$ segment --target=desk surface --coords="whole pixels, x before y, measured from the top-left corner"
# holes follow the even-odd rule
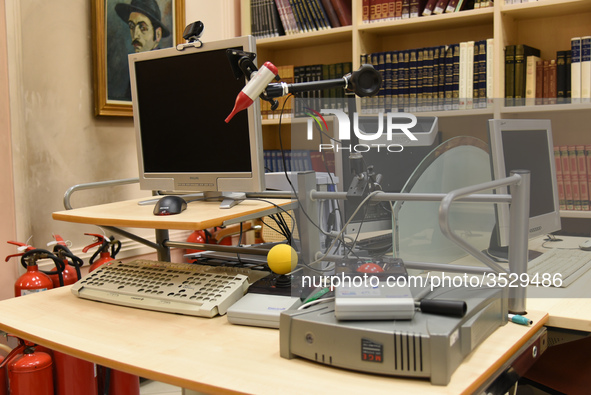
[[[471,354],[457,370],[448,386],[433,386],[428,381],[377,376],[328,367],[303,359],[286,360],[279,356],[279,330],[228,324],[226,316],[210,319],[155,312],[101,303],[78,298],[70,292],[69,286],[0,302],[0,329],[57,350],[114,368],[159,381],[202,392],[229,393],[239,392],[260,394],[281,392],[286,393],[334,393],[336,388],[340,393],[391,392],[394,387],[399,393],[450,394],[471,393],[493,373],[547,321],[547,315],[536,312],[529,313],[535,324],[530,327],[509,323],[495,332]]]
[[[287,211],[292,202],[290,199],[264,199],[267,201],[248,199],[229,209],[221,209],[219,201],[193,201],[188,203],[188,208],[178,215],[157,216],[153,214],[153,204],[139,206],[138,202],[148,200],[149,198],[137,199],[56,212],[52,214],[53,219],[69,222],[107,226],[159,229],[195,230],[225,225],[234,220],[254,215],[260,217],[265,216],[267,212],[277,212],[275,205],[280,205]]]
[[[591,301],[591,290],[588,285],[591,284],[591,269],[566,288],[550,288],[528,287],[527,294],[527,309],[549,312],[549,319],[546,325],[562,328],[591,332],[591,308],[589,304]],[[531,240],[529,248],[543,252],[550,248],[578,249],[579,244],[589,238],[577,237],[566,237],[560,236],[561,241],[551,242],[544,242],[544,236]]]

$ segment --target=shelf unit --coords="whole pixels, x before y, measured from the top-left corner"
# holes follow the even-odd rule
[[[352,62],[354,71],[360,66],[360,54],[448,44],[471,40],[494,38],[493,69],[495,103],[487,109],[422,112],[415,115],[437,115],[444,140],[459,135],[468,134],[486,141],[486,121],[491,118],[547,118],[552,120],[554,140],[555,145],[591,144],[591,103],[544,105],[509,107],[504,106],[504,46],[514,44],[526,44],[541,49],[541,58],[552,59],[558,50],[570,49],[570,38],[591,35],[591,0],[542,0],[519,4],[504,4],[503,0],[494,1],[494,7],[400,20],[366,23],[362,22],[362,0],[352,0],[353,25],[317,32],[257,40],[258,62],[270,61],[278,65],[291,64],[295,66],[320,63]],[[241,1],[243,34],[250,34],[250,12],[249,1]],[[278,120],[265,120],[263,128],[266,147],[273,140],[269,135],[276,133]],[[591,219],[591,212],[565,211],[562,217]],[[286,139],[290,139],[289,120],[285,121]]]

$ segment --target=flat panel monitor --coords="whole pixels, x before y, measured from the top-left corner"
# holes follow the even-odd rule
[[[551,125],[551,121],[547,120],[493,119],[489,121],[488,128],[490,141],[493,178],[498,179],[509,176],[512,170],[524,169],[530,171],[530,200],[529,223],[529,238],[550,233],[561,229],[556,173]],[[509,206],[505,204],[498,204],[496,208],[497,224],[491,240],[491,246],[488,252],[494,257],[505,258],[504,253],[509,241]],[[498,193],[507,193],[507,188],[500,188]]]
[[[129,60],[134,122],[136,131],[140,185],[140,189],[187,193],[194,192],[220,193],[225,192],[258,192],[264,190],[264,177],[260,106],[258,99],[247,110],[239,112],[228,124],[224,120],[232,110],[237,95],[245,85],[245,78],[236,79],[227,53],[228,49],[257,53],[254,38],[247,36],[212,42],[204,42],[201,48],[187,47],[182,50],[171,48],[129,55]]]

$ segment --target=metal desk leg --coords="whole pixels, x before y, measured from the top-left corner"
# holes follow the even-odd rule
[[[169,238],[169,231],[165,229],[156,229],[155,232],[156,242],[158,246],[157,251],[158,261],[170,262],[171,260],[170,248],[165,245],[165,243]]]

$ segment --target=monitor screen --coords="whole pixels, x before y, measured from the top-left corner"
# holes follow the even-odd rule
[[[240,37],[213,42],[205,42],[200,48],[186,47],[182,50],[171,48],[129,55],[134,121],[137,139],[138,161],[141,189],[165,191],[194,192],[256,192],[264,190],[264,181],[260,111],[258,100],[245,111],[240,112],[227,124],[225,119],[232,109],[237,95],[245,85],[245,78],[236,79],[226,50],[233,49],[255,53],[255,40],[251,37]]]
[[[530,171],[530,199],[529,222],[529,238],[554,232],[561,229],[557,184],[551,125],[550,120],[489,120],[489,131],[493,177],[497,179],[509,176],[512,170],[524,169]],[[508,246],[509,224],[509,207],[505,204],[498,204],[497,209],[497,235],[500,246]],[[506,189],[498,192],[506,193]]]

